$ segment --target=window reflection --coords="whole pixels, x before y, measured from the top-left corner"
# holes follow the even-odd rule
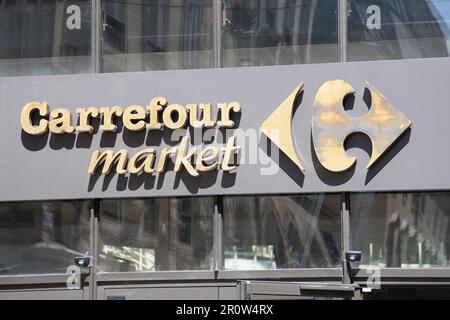
[[[328,62],[335,62],[337,58],[337,0],[286,0],[282,1],[260,0],[243,1],[237,0],[225,0],[223,6],[223,63],[225,67],[254,66]]]
[[[397,0],[383,1],[355,0],[350,2],[350,12],[348,20],[348,60],[352,61],[365,60],[396,59],[442,57],[448,56],[448,40],[450,36],[449,28],[450,14],[450,0]]]
[[[48,0],[50,1],[0,1],[0,76],[40,75],[49,74],[86,73],[90,72],[91,32],[91,1],[86,0],[66,1]]]
[[[340,256],[340,195],[312,195],[261,197],[225,197],[224,202],[224,232],[225,268],[243,270],[295,268],[324,267],[334,267],[339,266]]]
[[[101,203],[100,230],[101,246],[100,263],[102,271],[147,271],[170,270],[192,270],[211,269],[213,265],[212,247],[213,239],[212,227],[213,211],[213,198],[163,198],[161,199],[106,200]]]
[[[89,247],[89,201],[55,201],[51,202],[0,203],[0,275],[7,274],[65,273],[68,266],[74,264],[74,257],[88,253]]]
[[[449,261],[450,237],[449,233],[450,223],[450,193],[405,193],[377,194],[370,193],[366,194],[352,194],[350,206],[351,213],[352,249],[363,250],[363,258],[361,262],[361,267],[372,265],[383,267],[400,267],[404,268],[431,267],[449,267]]]
[[[192,0],[188,1],[164,0],[108,1],[102,0],[103,27],[102,58],[104,72],[133,71],[202,68],[213,67],[212,36],[212,0]]]

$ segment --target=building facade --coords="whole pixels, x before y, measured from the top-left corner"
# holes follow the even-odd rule
[[[228,299],[270,297],[343,297],[340,292],[364,299],[423,298],[450,298],[450,169],[447,163],[450,158],[447,87],[450,80],[450,0],[249,0],[109,0],[0,0],[0,250],[0,299]],[[326,285],[310,294],[292,293],[305,283]],[[349,256],[361,252],[360,260]]]

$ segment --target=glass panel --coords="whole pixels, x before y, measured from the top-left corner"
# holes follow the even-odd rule
[[[352,194],[350,200],[352,249],[361,250],[363,254],[360,267],[366,267],[370,265],[382,267],[422,268],[433,267],[449,267],[450,231],[450,193],[362,193],[360,194]]]
[[[450,0],[387,0],[383,1],[353,0],[350,4],[350,12],[348,20],[348,61],[416,58],[439,57],[448,57],[450,31]]]
[[[23,274],[66,273],[67,267],[74,264],[74,257],[88,254],[89,248],[89,214],[90,210],[89,201],[53,201],[48,202],[6,203],[0,203],[0,275]]]
[[[102,0],[103,28],[102,55],[103,72],[134,71],[180,69],[205,68],[213,66],[212,35],[212,0],[148,0],[114,1]]]
[[[340,195],[331,195],[319,194],[315,195],[246,197],[224,197],[224,233],[225,269],[249,270],[293,268],[334,267],[340,266]]]
[[[171,270],[207,270],[213,268],[213,198],[165,198],[161,199],[107,200],[101,202],[100,231],[101,246],[100,265],[102,271],[148,271]]]
[[[223,44],[224,48],[223,55],[223,63],[225,67],[275,65],[332,62],[337,62],[337,0],[283,0],[279,1],[265,0],[252,0],[248,1],[232,0],[225,0],[223,7]]]
[[[11,0],[13,1],[0,1],[0,76],[43,75],[52,74],[85,73],[90,72],[91,34],[91,1],[85,0],[69,1],[71,2],[52,0],[38,1]]]

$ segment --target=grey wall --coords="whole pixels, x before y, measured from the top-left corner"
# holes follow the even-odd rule
[[[450,58],[432,59],[246,68],[57,76],[0,78],[0,201],[17,200],[110,197],[128,197],[178,195],[325,192],[384,190],[450,189],[449,98]],[[133,104],[147,105],[154,96],[163,95],[172,103],[228,102],[239,101],[242,109],[239,125],[240,130],[257,129],[268,116],[300,82],[304,82],[305,90],[302,101],[295,114],[293,122],[297,151],[306,170],[304,175],[284,157],[274,160],[266,154],[264,136],[259,144],[246,149],[241,138],[237,143],[245,148],[243,154],[257,150],[262,163],[278,163],[280,168],[276,175],[261,175],[261,163],[240,165],[234,174],[225,174],[221,171],[205,174],[198,178],[189,177],[184,171],[178,174],[172,171],[160,176],[88,176],[87,171],[92,152],[100,147],[116,149],[126,148],[132,154],[147,146],[165,145],[165,138],[152,131],[131,133],[124,130],[117,134],[71,135],[34,137],[22,132],[19,119],[21,108],[31,100],[47,101],[51,108],[66,107],[75,112],[76,107],[127,106]],[[412,127],[369,172],[365,168],[370,156],[360,148],[351,149],[348,153],[358,156],[357,166],[341,174],[327,172],[317,162],[311,148],[311,120],[313,100],[318,87],[324,82],[336,78],[347,80],[357,91],[353,115],[363,115],[367,109],[363,101],[364,81],[369,81],[412,121]],[[354,146],[360,142],[355,138]]]

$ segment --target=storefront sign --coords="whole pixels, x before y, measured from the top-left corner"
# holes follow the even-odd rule
[[[121,118],[125,128],[131,131],[177,129],[183,129],[188,125],[195,129],[210,128],[233,128],[235,124],[231,117],[231,113],[239,113],[241,108],[238,102],[224,103],[219,103],[214,111],[220,110],[220,118],[216,122],[213,117],[213,107],[210,103],[181,105],[177,104],[168,104],[167,99],[163,97],[154,97],[148,106],[131,105],[125,108],[119,106],[95,108],[77,108],[76,112],[78,116],[77,126],[73,121],[73,114],[67,108],[57,108],[50,110],[49,103],[35,101],[27,103],[22,110],[20,119],[22,128],[29,135],[43,135],[49,131],[54,134],[93,133],[94,128],[91,122],[94,118],[101,118],[101,124],[98,129],[103,132],[117,132],[117,118]],[[191,176],[199,176],[201,172],[205,172],[220,169],[224,171],[230,171],[236,168],[231,161],[233,156],[240,149],[235,144],[235,137],[231,136],[223,148],[212,146],[199,150],[195,147],[189,147],[188,137],[183,137],[178,147],[170,147],[162,148],[158,157],[154,148],[146,148],[139,151],[130,157],[127,149],[115,150],[94,151],[92,155],[88,170],[89,175],[94,175],[99,167],[103,165],[102,174],[109,174],[114,166],[117,174],[139,174],[143,172],[150,174],[156,171],[160,173],[165,171],[170,157],[175,155],[175,162],[174,171],[178,172],[184,167]],[[37,125],[33,125],[33,117],[38,116]]]
[[[246,68],[183,70],[0,78],[0,201],[16,201],[47,199],[68,199],[260,194],[277,194],[433,190],[448,190],[450,186],[450,146],[448,142],[450,111],[446,86],[450,79],[450,58],[414,60],[298,65]]]

